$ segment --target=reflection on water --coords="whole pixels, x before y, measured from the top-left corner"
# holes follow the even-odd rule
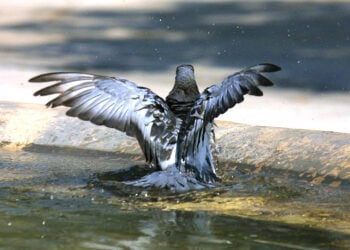
[[[102,182],[100,186],[87,186],[90,177],[95,173],[101,173],[141,163],[137,161],[130,161],[130,156],[52,148],[32,148],[21,150],[0,152],[1,163],[0,170],[0,249],[59,249],[63,248],[76,249],[256,249],[344,249],[350,248],[350,204],[348,191],[324,186],[313,186],[298,180],[260,173],[256,174],[243,170],[227,171],[222,186],[208,190],[176,194],[129,188],[112,181]],[[124,195],[116,195],[118,189],[124,188]]]

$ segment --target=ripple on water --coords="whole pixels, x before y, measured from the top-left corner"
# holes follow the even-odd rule
[[[302,249],[345,248],[349,246],[350,224],[350,209],[349,190],[311,184],[306,181],[278,174],[262,172],[256,173],[248,168],[237,168],[235,164],[223,168],[221,185],[215,188],[176,194],[162,190],[147,190],[124,185],[116,178],[106,178],[114,171],[140,162],[130,160],[130,156],[99,152],[73,151],[69,149],[50,149],[41,148],[40,150],[1,152],[0,185],[0,226],[1,247],[23,248],[29,246],[40,249],[43,245],[54,248],[58,246],[90,248],[136,248],[142,246],[146,248],[178,248],[189,247],[210,249],[215,248]],[[96,182],[91,182],[93,175],[99,173],[100,179]]]

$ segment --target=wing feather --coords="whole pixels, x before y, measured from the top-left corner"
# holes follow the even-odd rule
[[[260,64],[229,76],[220,83],[211,86],[204,90],[194,104],[186,121],[185,126],[182,126],[178,136],[182,146],[177,153],[178,162],[185,162],[185,167],[190,169],[196,174],[196,178],[204,181],[208,183],[213,183],[217,177],[215,171],[214,160],[212,150],[209,145],[211,141],[214,118],[224,113],[230,108],[244,100],[244,95],[248,94],[258,96],[263,94],[258,86],[269,86],[273,85],[271,81],[260,74],[263,72],[272,72],[280,70],[280,67],[270,64]]]
[[[230,76],[225,79],[220,83],[211,86],[204,90],[193,106],[191,113],[200,113],[200,115],[206,122],[211,122],[221,114],[225,113],[228,109],[233,107],[234,105],[243,101],[246,94],[257,96],[262,96],[263,93],[258,86],[273,86],[272,82],[261,74],[265,72],[274,72],[280,70],[280,67],[272,64],[260,64],[241,71]]]
[[[126,133],[127,135],[136,137],[139,143],[147,161],[154,164],[159,167],[166,168],[162,163],[168,161],[171,154],[175,150],[180,122],[171,111],[164,100],[147,88],[139,87],[134,83],[125,79],[108,77],[91,74],[86,74],[70,72],[60,72],[40,75],[29,80],[31,82],[55,82],[55,83],[34,93],[35,96],[42,96],[54,94],[58,94],[58,96],[45,104],[49,107],[65,106],[69,108],[66,114],[69,116],[77,117],[83,120],[89,121],[97,125],[102,125],[119,130]]]

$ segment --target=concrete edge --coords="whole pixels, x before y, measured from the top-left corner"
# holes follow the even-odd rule
[[[282,175],[292,175],[296,177],[306,179],[316,184],[325,183],[335,186],[346,185],[350,184],[350,134],[320,131],[265,127],[252,126],[222,121],[218,121],[216,130],[217,138],[217,143],[222,149],[218,160],[223,164],[230,165],[230,169],[249,169],[253,171],[280,171]],[[0,132],[2,136],[0,142],[4,142],[0,146],[4,150],[17,150],[31,144],[59,147],[65,147],[132,154],[141,155],[141,151],[135,139],[127,136],[115,130],[100,126],[97,126],[87,122],[65,116],[66,108],[48,109],[41,105],[4,102],[0,102]]]

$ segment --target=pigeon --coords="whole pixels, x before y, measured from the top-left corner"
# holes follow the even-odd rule
[[[262,63],[242,70],[227,77],[221,82],[208,87],[200,93],[195,79],[194,66],[186,64],[180,65],[176,68],[175,83],[165,100],[148,88],[140,86],[133,82],[120,77],[112,77],[86,73],[70,72],[56,72],[44,74],[31,78],[29,82],[53,82],[55,83],[34,93],[34,96],[59,95],[47,103],[47,107],[65,106],[69,108],[66,115],[107,127],[116,129],[136,138],[142,150],[146,162],[157,170],[135,180],[125,180],[124,184],[147,188],[156,188],[167,189],[177,192],[213,187],[220,178],[216,172],[216,149],[214,129],[214,119],[245,99],[244,95],[262,96],[263,93],[258,86],[270,86],[274,84],[262,74],[281,70],[279,66],[268,63]]]

